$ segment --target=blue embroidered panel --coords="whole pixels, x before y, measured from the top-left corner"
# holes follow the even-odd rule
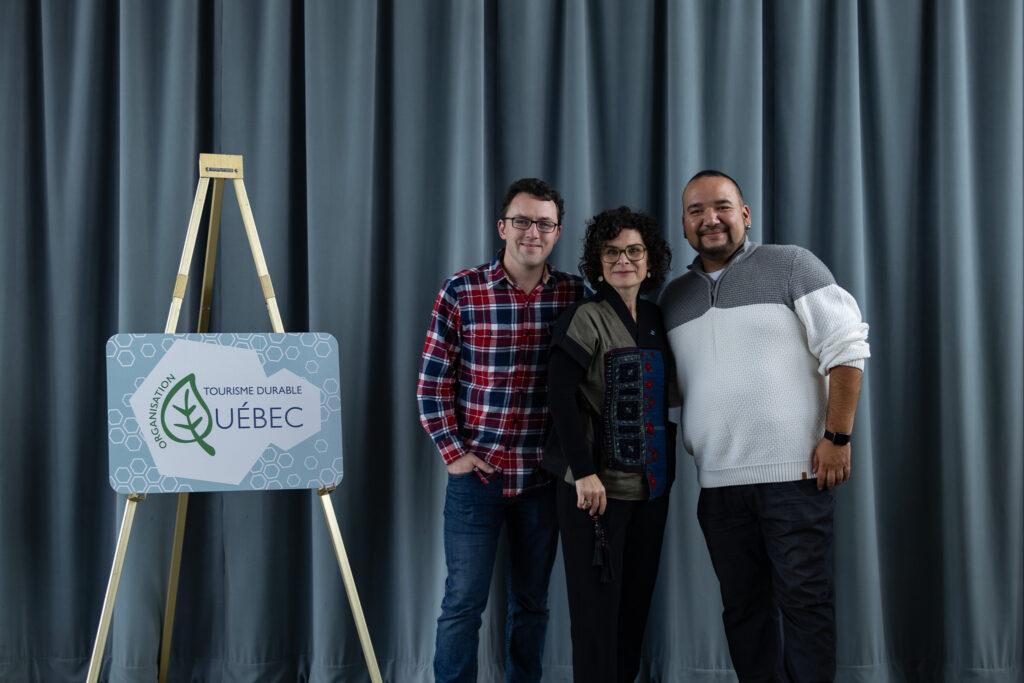
[[[667,442],[665,368],[664,358],[660,350],[641,350],[642,367],[644,378],[644,406],[646,443],[647,447],[646,470],[650,499],[654,499],[664,492],[667,481]]]
[[[604,416],[605,443],[610,466],[615,469],[633,472],[642,472],[646,461],[646,446],[643,404],[644,391],[643,386],[644,379],[641,367],[640,349],[634,348],[612,350],[605,355],[606,378]]]
[[[650,500],[664,492],[667,477],[665,407],[664,402],[665,366],[661,351],[635,348],[624,348],[608,352],[605,358],[606,384],[604,414],[605,445],[610,467],[623,471],[642,473],[647,481]]]

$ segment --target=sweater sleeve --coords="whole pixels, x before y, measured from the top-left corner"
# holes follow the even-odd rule
[[[867,340],[869,326],[862,320],[861,313],[856,301],[848,292],[837,284],[825,265],[809,251],[801,249],[794,258],[790,281],[794,310],[806,330],[808,349],[819,360],[818,371],[824,376],[831,368],[842,365],[863,369],[865,359],[871,356]]]

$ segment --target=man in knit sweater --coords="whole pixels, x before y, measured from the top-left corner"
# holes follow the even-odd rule
[[[832,681],[835,674],[835,627],[833,573],[833,488],[849,479],[852,430],[864,363],[869,354],[866,325],[852,296],[837,285],[828,268],[806,249],[787,245],[759,245],[746,239],[751,214],[737,183],[722,172],[710,170],[697,173],[683,190],[683,225],[686,238],[698,254],[686,273],[665,287],[660,302],[683,396],[681,420],[684,447],[695,458],[700,486],[698,517],[720,585],[725,629],[733,663],[740,681]]]

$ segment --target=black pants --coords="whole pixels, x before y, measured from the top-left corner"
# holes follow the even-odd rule
[[[701,489],[698,505],[698,516],[718,578],[724,607],[723,620],[733,664],[741,683],[788,681],[799,683],[833,681],[835,674],[835,624],[833,570],[833,526],[834,496],[832,490],[817,491],[815,478],[810,480]],[[780,636],[779,613],[783,619]]]
[[[576,507],[576,487],[557,481],[558,514],[570,612],[574,681],[593,683],[605,682],[632,683],[639,671],[641,647],[659,564],[668,507],[668,492],[653,501],[623,501],[610,499],[602,519],[608,546],[611,578],[602,583],[602,569],[593,565],[595,534],[591,516]]]

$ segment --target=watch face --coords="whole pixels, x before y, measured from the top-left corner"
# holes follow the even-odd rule
[[[834,433],[832,440],[833,443],[838,446],[844,446],[848,444],[850,440],[850,436],[849,434],[838,432],[840,433]]]

